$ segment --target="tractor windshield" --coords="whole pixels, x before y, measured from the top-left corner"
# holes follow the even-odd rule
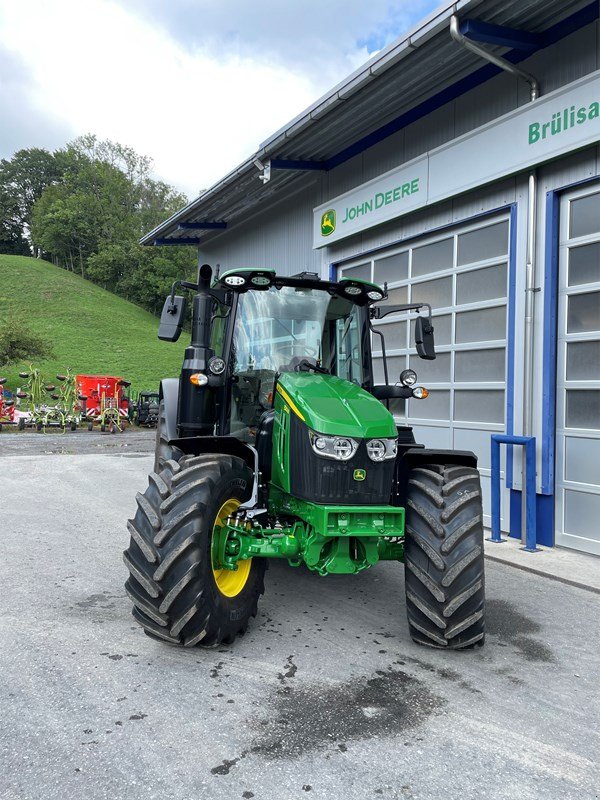
[[[362,385],[364,381],[362,337],[361,309],[348,299],[317,289],[284,287],[265,291],[250,291],[240,295],[232,346],[232,369],[238,380],[234,383],[231,422],[231,432],[240,434],[256,426],[263,411],[271,407],[275,377],[278,372],[307,369],[312,365],[344,379]]]

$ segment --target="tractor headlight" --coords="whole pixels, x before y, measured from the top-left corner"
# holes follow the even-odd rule
[[[397,454],[397,439],[374,439],[367,442],[366,446],[368,455],[371,460],[378,462],[395,458]]]
[[[349,437],[336,437],[321,435],[315,432],[309,431],[309,435],[310,441],[313,451],[319,455],[324,457],[342,461],[348,461],[354,456],[358,448],[358,442]]]

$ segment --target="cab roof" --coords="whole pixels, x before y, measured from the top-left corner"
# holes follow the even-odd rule
[[[215,280],[214,288],[225,290],[232,290],[243,293],[250,290],[257,291],[264,291],[273,287],[277,289],[287,287],[322,290],[332,295],[339,295],[359,305],[365,305],[382,300],[387,296],[386,288],[381,287],[374,283],[356,278],[342,278],[339,282],[334,282],[321,280],[317,273],[306,272],[291,276],[277,275],[275,270],[244,267],[226,271]]]

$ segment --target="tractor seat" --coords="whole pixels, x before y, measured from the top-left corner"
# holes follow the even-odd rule
[[[270,409],[262,414],[259,421],[256,432],[256,440],[255,445],[258,453],[259,469],[262,474],[263,483],[269,482],[271,478],[272,445],[273,439],[274,410]]]

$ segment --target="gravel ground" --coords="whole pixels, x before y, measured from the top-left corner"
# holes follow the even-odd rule
[[[33,432],[29,430],[18,432],[7,426],[0,435],[0,456],[39,455],[62,455],[135,452],[140,453],[153,453],[155,444],[156,431],[152,429],[136,428],[126,428],[122,433],[112,434],[95,429],[91,432],[81,429],[75,432],[66,432],[50,429],[45,433]]]
[[[257,617],[245,637],[228,647],[183,651],[149,640],[134,622],[123,586],[126,574],[120,555],[127,542],[125,520],[134,511],[134,492],[144,489],[151,458],[144,454],[7,456],[2,461],[2,529],[0,647],[0,796],[1,800],[148,799],[364,800],[368,798],[586,800],[600,797],[599,595],[487,561],[488,637],[484,649],[449,654],[416,646],[407,637],[402,566],[383,563],[359,577],[334,576],[323,578],[273,562]]]

